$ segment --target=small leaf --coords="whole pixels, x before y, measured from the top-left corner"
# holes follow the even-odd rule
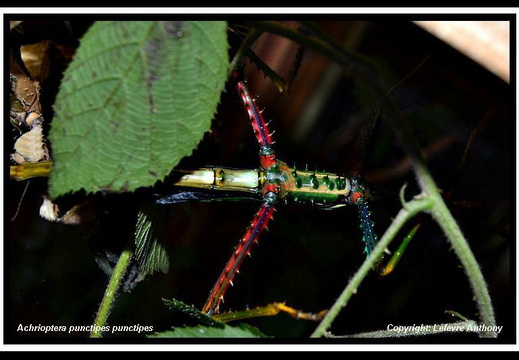
[[[179,300],[173,299],[169,300],[164,298],[163,301],[168,308],[172,311],[181,313],[187,316],[192,319],[196,320],[199,324],[207,326],[216,327],[223,327],[224,324],[215,320],[209,316],[199,310],[192,305],[188,305]]]
[[[227,78],[229,64],[225,22],[123,22],[102,22],[95,23],[84,36],[72,62],[66,71],[55,104],[55,115],[49,137],[51,141],[55,163],[50,179],[50,193],[53,198],[69,192],[85,189],[87,193],[100,191],[113,192],[132,191],[139,187],[150,186],[163,179],[182,158],[190,154],[209,128]]]
[[[222,328],[218,327],[212,327],[202,326],[178,328],[150,335],[147,337],[154,338],[264,338],[269,337],[261,333],[258,329],[245,324],[241,324],[237,326],[232,326],[226,325]]]
[[[153,204],[143,204],[139,210],[137,218],[137,222],[134,235],[136,248],[135,255],[140,267],[142,274],[153,274],[156,270],[167,274],[169,267],[169,258],[163,242],[164,216],[164,208]]]

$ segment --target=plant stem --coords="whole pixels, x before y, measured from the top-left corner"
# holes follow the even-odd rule
[[[99,307],[98,312],[93,325],[93,329],[90,336],[92,338],[98,338],[102,337],[102,329],[106,324],[110,312],[116,297],[118,289],[130,263],[133,255],[133,250],[129,249],[122,250],[122,252],[114,269],[108,285],[101,303]]]
[[[494,330],[496,325],[495,317],[489,292],[487,288],[486,283],[478,264],[466,240],[465,240],[459,227],[449,211],[443,200],[439,195],[434,195],[434,205],[431,214],[440,226],[448,239],[454,251],[460,260],[465,271],[475,297],[481,322],[486,325],[485,330],[479,334],[483,337],[489,337],[493,338],[497,337],[497,332]]]
[[[257,40],[261,34],[261,32],[254,29],[246,36],[246,37],[242,43],[236,54],[230,63],[229,70],[231,72],[235,69],[239,62],[248,51],[250,51],[250,46],[251,46],[253,42]]]
[[[423,211],[431,206],[431,202],[429,198],[420,198],[407,203],[405,207],[399,211],[396,217],[384,234],[371,254],[363,263],[341,294],[332,307],[325,316],[323,320],[311,335],[311,337],[319,337],[323,336],[342,308],[346,306],[351,296],[355,294],[362,281],[374,266],[376,262],[382,255],[384,251],[400,230],[407,221],[420,212]]]

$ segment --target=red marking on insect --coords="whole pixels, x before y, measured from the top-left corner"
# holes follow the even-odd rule
[[[264,195],[270,192],[277,194],[278,194],[281,192],[281,188],[279,185],[271,183],[267,183],[264,187],[263,189],[263,193]]]
[[[211,316],[214,312],[218,313],[220,303],[222,302],[225,292],[230,285],[232,285],[232,281],[246,255],[250,254],[250,249],[253,243],[257,242],[257,240],[262,231],[266,229],[268,222],[272,219],[275,208],[269,204],[263,203],[251,223],[246,232],[233,253],[233,255],[229,260],[216,283],[210,293],[210,295],[205,304],[202,311]]]
[[[351,196],[352,202],[353,204],[357,204],[358,201],[364,197],[364,194],[361,192],[355,191],[357,192],[353,192]]]
[[[260,164],[263,169],[267,170],[274,166],[278,164],[278,162],[275,154],[271,154],[269,155],[260,155]]]

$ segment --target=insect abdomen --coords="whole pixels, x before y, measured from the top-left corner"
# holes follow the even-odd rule
[[[286,190],[295,201],[300,201],[309,202],[317,204],[336,204],[350,193],[351,189],[351,185],[349,179],[345,177],[330,173],[293,170],[291,169],[289,185]]]

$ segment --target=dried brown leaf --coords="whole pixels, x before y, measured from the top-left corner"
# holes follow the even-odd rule
[[[49,154],[43,136],[41,124],[36,126],[18,138],[14,146],[15,153],[11,158],[18,163],[46,161],[50,160]],[[16,156],[17,153],[20,156]]]
[[[22,66],[17,60],[13,53],[11,52],[10,60],[11,88],[10,100],[11,111],[27,113],[32,111],[41,114],[41,106],[39,101],[40,87],[39,83],[36,79],[31,79]]]

